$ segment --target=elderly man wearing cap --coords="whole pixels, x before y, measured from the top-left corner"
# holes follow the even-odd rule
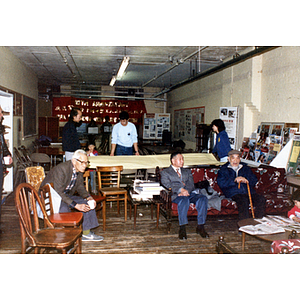
[[[257,178],[249,166],[241,162],[241,152],[237,150],[232,150],[228,152],[228,162],[221,167],[218,173],[217,182],[219,186],[223,192],[226,198],[230,198],[235,201],[238,207],[239,220],[249,218],[249,202],[250,204],[248,193],[247,182],[249,185],[253,205],[255,208],[255,218],[262,218],[265,214],[265,199],[263,196],[256,193],[254,187],[258,181]]]

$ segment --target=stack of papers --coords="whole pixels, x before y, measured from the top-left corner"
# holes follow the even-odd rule
[[[285,232],[285,230],[281,228],[274,225],[262,224],[259,224],[255,225],[250,225],[244,226],[239,228],[239,230],[251,235],[257,235],[270,234],[281,233]]]
[[[274,215],[269,215],[261,219],[256,219],[258,222],[263,223],[265,222],[273,224],[285,230],[290,231],[294,230],[298,233],[300,233],[300,224],[286,217]]]
[[[249,234],[252,235],[258,235],[269,234],[282,233],[286,231],[289,231],[296,230],[298,234],[300,231],[300,224],[295,222],[287,217],[279,216],[267,215],[269,216],[264,217],[261,219],[255,219],[255,220],[260,223],[256,225],[250,225],[244,226],[239,228],[239,230]]]
[[[159,182],[145,181],[138,180],[134,180],[134,193],[132,193],[132,197],[137,199],[138,198],[143,198],[141,199],[148,198],[153,198],[153,195],[159,195],[161,190],[164,188],[161,186],[160,186]]]

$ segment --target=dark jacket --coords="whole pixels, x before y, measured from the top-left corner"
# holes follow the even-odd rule
[[[62,136],[62,145],[63,151],[74,152],[79,149],[81,149],[81,147],[78,135],[75,124],[76,123],[72,121],[68,121],[65,125],[63,129]]]
[[[71,160],[66,162],[58,164],[58,165],[51,169],[41,184],[41,187],[48,183],[53,183],[55,191],[62,197],[62,201],[70,205],[72,203],[72,199],[68,196],[72,196],[77,191],[79,195],[83,198],[88,198],[90,195],[85,188],[84,183],[83,177],[83,173],[79,172],[75,185],[69,193],[70,194],[65,194],[64,191],[71,181],[72,174],[73,170],[73,165]]]
[[[226,131],[224,130],[217,134],[215,147],[214,148],[212,152],[213,153],[217,153],[220,159],[227,156],[229,151],[232,150],[230,144],[228,136]]]
[[[4,134],[5,128],[4,126],[0,124],[1,128],[0,126],[0,161],[1,159],[0,163],[2,163],[2,161],[3,157],[10,156],[11,156],[11,154],[5,142]]]
[[[218,173],[217,182],[219,186],[224,194],[226,198],[231,198],[237,194],[248,194],[247,184],[243,183],[240,184],[240,190],[238,187],[238,183],[234,182],[235,178],[239,176],[245,177],[249,181],[249,185],[251,193],[255,193],[254,187],[258,180],[254,173],[252,172],[251,168],[244,163],[241,162],[242,167],[239,169],[238,174],[231,168],[229,162],[225,163],[220,169]]]
[[[178,195],[180,192],[181,188],[187,189],[190,194],[194,189],[194,180],[190,169],[181,168],[181,173],[182,177],[181,179],[171,165],[169,167],[161,171],[161,183],[164,187],[168,189],[170,188],[172,189],[172,193],[171,200],[173,200],[178,197]]]

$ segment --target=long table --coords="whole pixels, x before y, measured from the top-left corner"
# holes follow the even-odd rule
[[[165,168],[170,166],[170,154],[161,154],[157,155],[123,156],[108,156],[104,155],[94,156],[89,157],[90,164],[89,168],[95,169],[97,165],[98,166],[115,166],[122,165],[124,170],[149,169],[155,169],[157,165],[161,168]],[[187,167],[209,165],[215,165],[217,166],[223,164],[216,160],[213,154],[209,153],[183,153],[184,161],[184,166]]]

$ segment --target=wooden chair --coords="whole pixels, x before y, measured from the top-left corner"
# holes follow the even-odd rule
[[[54,249],[63,253],[63,254],[70,253],[81,253],[81,244],[82,228],[55,228],[48,218],[48,217],[36,190],[28,183],[21,183],[17,188],[15,194],[15,200],[16,208],[18,213],[21,232],[21,238],[22,242],[21,253],[29,253],[33,248],[35,253],[43,253],[42,250],[52,250]],[[45,228],[40,228],[37,212],[37,203],[39,204],[42,210],[47,227]]]
[[[81,212],[61,213],[54,213],[51,195],[50,190],[50,185],[46,185],[41,188],[41,199],[49,219],[55,226],[64,227],[81,227],[83,216]],[[38,193],[42,182],[45,177],[44,170],[42,166],[35,166],[31,167],[27,167],[25,170],[26,180],[27,184],[28,182]],[[52,186],[53,188],[53,183]]]
[[[106,196],[102,195],[94,195],[92,196],[96,202],[96,212],[98,219],[100,216],[100,210],[102,210],[103,227],[103,231],[107,230],[106,229]],[[90,174],[89,170],[87,170],[83,175],[85,182],[85,186],[87,191],[89,192],[89,186],[88,181]]]
[[[238,254],[238,252],[236,251],[228,245],[227,244],[225,241],[223,236],[220,236],[218,242],[217,240],[216,250],[218,254]]]
[[[127,219],[127,190],[120,187],[121,173],[123,169],[123,166],[113,166],[103,167],[97,166],[96,168],[98,179],[99,192],[106,197],[106,201],[117,201],[118,213],[119,215],[120,213],[119,201],[124,201],[125,211],[125,222]]]
[[[32,153],[30,156],[32,162],[34,166],[43,166],[46,172],[46,173],[50,170],[51,164],[51,160],[50,156],[44,153]]]
[[[50,190],[50,186],[47,184],[42,187],[41,188],[41,196],[42,204],[44,207],[46,214],[47,214],[50,221],[55,227],[77,227],[81,228],[82,227],[83,215],[81,212],[76,211],[72,212],[60,213],[54,213],[52,199]],[[51,183],[52,188],[53,188],[53,184]]]

